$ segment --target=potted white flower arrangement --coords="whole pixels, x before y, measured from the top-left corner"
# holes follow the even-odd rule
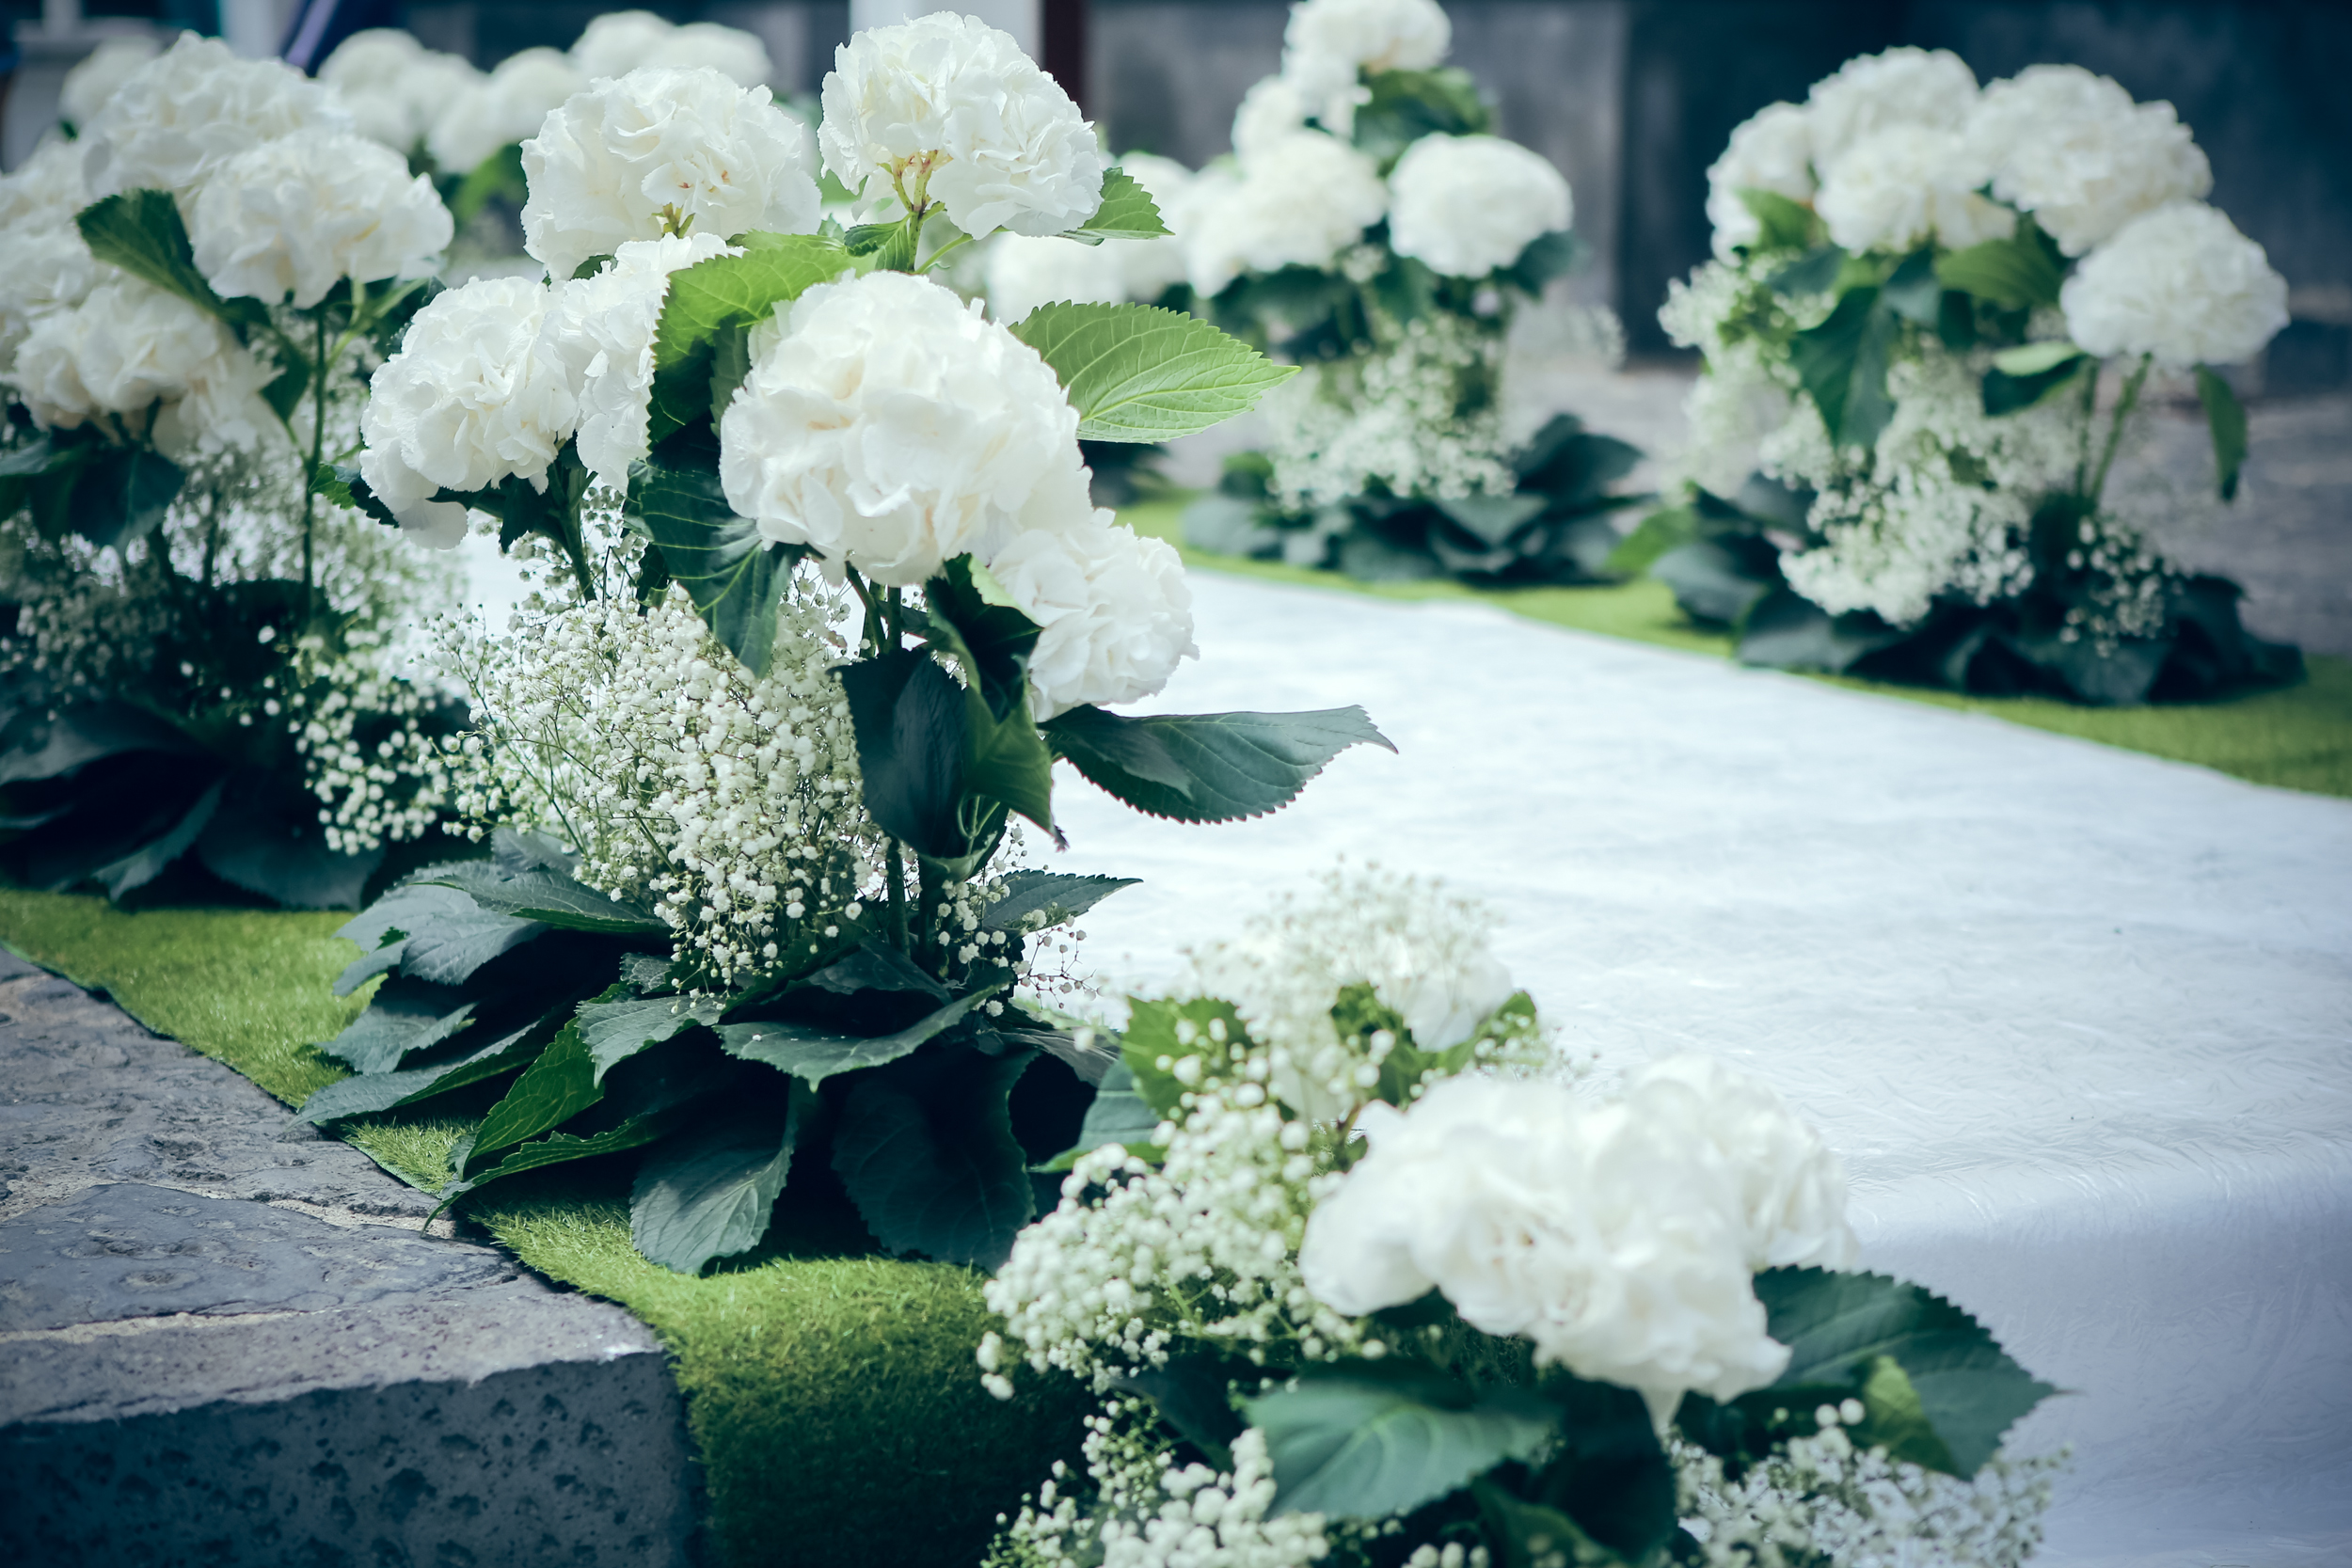
[[[1279,809],[1342,748],[1385,741],[1360,712],[1121,716],[1192,654],[1190,599],[1175,552],[1092,506],[1079,439],[1152,442],[1216,424],[1292,373],[1203,321],[1138,304],[1046,304],[1008,327],[926,274],[999,229],[1076,247],[1165,232],[1141,186],[1104,160],[1075,105],[1005,34],[946,14],[855,36],[824,84],[823,165],[861,203],[850,229],[821,218],[814,171],[784,112],[715,71],[646,68],[593,82],[523,143],[525,233],[548,277],[480,279],[435,297],[373,378],[360,454],[320,483],[424,545],[453,546],[477,518],[553,566],[543,600],[502,636],[453,627],[447,641],[474,700],[474,728],[450,754],[453,791],[493,855],[416,873],[345,929],[364,949],[338,990],[386,976],[358,1022],[324,1048],[357,1070],[304,1105],[311,1121],[492,1101],[453,1157],[445,1198],[588,1156],[626,1155],[634,1235],[646,1257],[685,1272],[759,1244],[771,1224],[976,1266],[999,1262],[1034,1210],[1030,1164],[1067,1144],[1111,1058],[1055,1014],[1073,921],[1124,881],[1023,868],[1025,833],[1057,842],[1055,760],[1141,811],[1181,822],[1228,821]]]
[[[2244,631],[2232,582],[2182,572],[2162,558],[2108,483],[2154,377],[2195,389],[2210,421],[2219,497],[2233,499],[2247,450],[2245,411],[2217,368],[2252,358],[2286,322],[2285,285],[2256,245],[2208,204],[2209,164],[2168,103],[2136,103],[2115,82],[2072,66],[2039,66],[1982,88],[1955,55],[1900,49],[1850,62],[1798,104],[1772,104],[1738,129],[1709,176],[1716,258],[1674,290],[1661,318],[1677,341],[1705,355],[1680,502],[1647,519],[1622,559],[1650,565],[1694,617],[1736,628],[1741,658],[1999,694],[2035,690],[2096,705],[2192,699],[2298,675],[2298,655]]]
[[[1100,1396],[1078,1467],[1064,1467],[1004,1525],[990,1568],[1403,1565],[1406,1568],[1641,1568],[1939,1561],[2015,1567],[2036,1545],[2057,1461],[2004,1455],[2003,1434],[2054,1389],[2021,1369],[1961,1307],[1857,1264],[1838,1158],[1768,1085],[1710,1057],[1680,1055],[1631,1073],[1613,1094],[1577,1080],[1491,951],[1483,912],[1401,879],[1358,873],[1199,958],[1189,982],[1167,999],[1134,999],[1120,1060],[1073,1151],[1058,1207],[1023,1233],[985,1293],[1005,1323],[977,1351],[983,1381],[1009,1399],[1015,1375],[1076,1375]]]
[[[1225,553],[1263,555],[1379,579],[1453,574],[1487,583],[1576,580],[1599,575],[1619,537],[1607,515],[1632,500],[1609,489],[1639,461],[1636,450],[1562,414],[1524,439],[1507,422],[1502,380],[1511,323],[1577,261],[1567,182],[1537,152],[1492,134],[1492,113],[1467,72],[1444,66],[1452,27],[1436,0],[1302,0],[1292,8],[1281,71],[1253,87],[1234,118],[1232,166],[1205,169],[1186,198],[1187,281],[1205,312],[1306,367],[1299,380],[1267,401],[1267,448],[1232,466],[1219,492],[1188,511],[1187,542]]]
[[[427,574],[386,550],[375,531],[314,496],[308,475],[354,436],[365,378],[425,297],[453,224],[433,188],[397,155],[358,136],[333,95],[278,64],[238,60],[217,41],[184,35],[159,57],[113,59],[76,87],[117,81],[102,103],[76,102],[78,136],[48,141],[0,184],[0,375],[8,404],[0,449],[0,526],[8,535],[14,623],[0,680],[0,785],[7,822],[0,861],[18,880],[51,888],[94,879],[119,897],[185,859],[237,887],[297,907],[352,907],[392,842],[419,839],[439,818],[444,779],[434,739],[453,725],[442,695],[397,678],[387,643]]]

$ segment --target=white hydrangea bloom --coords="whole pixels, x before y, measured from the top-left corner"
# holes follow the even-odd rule
[[[751,373],[720,420],[720,474],[729,504],[772,540],[811,546],[832,562],[845,562],[877,581],[919,585],[955,555],[973,551],[987,561],[1024,529],[1089,527],[1093,514],[1075,444],[1076,419],[1053,372],[1032,349],[934,282],[904,274],[877,273],[817,287],[753,331]]]
[[[77,142],[50,139],[40,142],[18,167],[0,178],[0,230],[11,231],[72,226],[77,213],[90,201],[82,175],[83,150]]]
[[[1678,1128],[1693,1153],[1710,1149],[1723,1163],[1736,1190],[1745,1225],[1747,1266],[1756,1270],[1778,1267],[1853,1268],[1859,1258],[1860,1244],[1845,1216],[1849,1186],[1842,1163],[1816,1129],[1797,1117],[1771,1084],[1738,1070],[1720,1058],[1687,1053],[1657,1063],[1633,1076],[1627,1094],[1641,1115]]]
[[[2079,256],[2105,241],[2137,214],[2176,199],[2204,198],[2212,188],[2210,165],[2169,103],[2135,103],[2126,90],[2110,79],[2072,65],[2039,65],[1988,87],[1966,126],[1972,148],[1991,176],[1994,195],[2033,215],[2068,256]]]
[[[223,297],[251,296],[274,304],[289,297],[297,309],[314,306],[343,277],[365,283],[429,276],[453,237],[453,220],[427,176],[410,174],[402,154],[354,134],[287,137],[254,148],[225,164],[198,196],[190,235],[196,266]]]
[[[1098,511],[1096,527],[1028,531],[1014,537],[988,564],[1012,603],[1041,628],[1028,665],[1031,709],[1041,723],[1083,704],[1124,704],[1160,691],[1183,657],[1197,657],[1188,589],[1177,551],[1159,539],[1142,538]]]
[[[217,40],[183,32],[167,52],[131,74],[73,144],[83,150],[85,177],[93,198],[145,187],[167,190],[180,198],[184,215],[197,189],[221,166],[255,145],[291,135],[329,134],[351,130],[351,119],[326,89],[279,62],[241,60]]]
[[[0,225],[0,375],[8,370],[15,349],[37,320],[80,305],[100,278],[101,269],[77,230],[70,227],[23,228]]]
[[[567,101],[522,148],[531,194],[522,215],[527,250],[558,279],[567,278],[587,257],[614,253],[622,243],[697,230],[729,238],[748,231],[813,232],[818,221],[817,186],[806,163],[806,141],[796,120],[772,103],[767,87],[741,88],[715,71],[646,69],[595,85]]]
[[[424,147],[435,126],[460,104],[469,103],[487,78],[461,56],[423,50],[406,33],[380,28],[355,35],[320,68],[319,79],[333,86],[342,103],[352,114],[358,134],[405,155]],[[389,42],[354,54],[349,54],[362,40],[407,40],[411,46],[405,55]]]
[[[1231,131],[1231,145],[1235,157],[1246,166],[1269,148],[1304,130],[1314,107],[1295,82],[1279,73],[1260,79],[1248,89],[1236,110]]]
[[[639,9],[605,12],[593,18],[568,52],[573,66],[584,81],[619,77],[652,62],[651,57],[677,29],[674,24],[654,13]]]
[[[1473,1328],[1533,1340],[1537,1360],[1642,1392],[1661,1430],[1689,1390],[1726,1400],[1769,1384],[1785,1369],[1790,1352],[1768,1338],[1765,1312],[1753,1289],[1741,1194],[1708,1148],[1692,1146],[1705,1132],[1655,1115],[1639,1100],[1596,1106],[1559,1085],[1473,1075],[1438,1082],[1406,1112],[1370,1106],[1359,1119],[1370,1148],[1311,1217],[1299,1255],[1300,1272],[1314,1297],[1352,1317],[1410,1301],[1436,1287]]]
[[[1290,264],[1328,269],[1341,252],[1387,213],[1389,194],[1373,159],[1332,135],[1310,131],[1295,135],[1264,150],[1238,182],[1223,191],[1201,215],[1186,245],[1189,278],[1195,291],[1204,296],[1216,294],[1246,271],[1272,272]]]
[[[1129,298],[1125,271],[1111,241],[1092,247],[1057,237],[1034,237],[1002,232],[991,241],[982,270],[991,317],[1008,325],[1019,322],[1041,305],[1056,302],[1117,303]]]
[[[1391,173],[1390,230],[1391,248],[1450,277],[1478,277],[1516,262],[1527,245],[1540,235],[1569,228],[1573,211],[1569,185],[1549,161],[1528,148],[1497,136],[1430,135],[1412,143]]]
[[[95,285],[76,309],[53,312],[35,323],[19,348],[10,379],[41,424],[72,427],[97,414],[137,416],[159,401],[182,399],[207,383],[245,380],[228,361],[247,357],[219,321],[196,306],[137,279],[117,274]]]
[[[362,29],[348,36],[318,65],[315,74],[318,82],[346,94],[396,77],[427,55],[424,45],[409,31],[392,26]]]
[[[1734,130],[1724,152],[1708,170],[1707,214],[1713,230],[1713,246],[1718,259],[1729,260],[1736,249],[1753,243],[1760,236],[1761,225],[1740,194],[1744,190],[1758,190],[1810,203],[1815,193],[1813,134],[1808,111],[1798,105],[1778,102],[1764,108]]]
[[[1873,133],[1899,124],[1956,131],[1963,128],[1978,100],[1978,86],[1971,69],[1951,51],[1899,47],[1875,55],[1858,56],[1812,87],[1807,101],[1815,168],[1822,172],[1850,148]]]
[[[1029,235],[1056,234],[1080,224],[1099,207],[1105,162],[1092,129],[1062,88],[1005,34],[972,18],[943,12],[860,33],[836,50],[834,69],[824,78],[819,141],[826,168],[861,198],[863,209],[875,215],[897,211],[896,193],[937,202],[961,230],[979,239],[1000,228]]]
[[[1426,70],[1442,63],[1451,46],[1451,22],[1436,0],[1304,0],[1293,6],[1286,27],[1282,74],[1294,82],[1325,129],[1341,135],[1351,134],[1354,108],[1364,97],[1359,75],[1396,70]]]
[[[549,117],[588,86],[588,80],[567,55],[548,47],[526,49],[505,58],[487,76],[476,73],[458,90],[444,99],[430,122],[425,148],[437,166],[446,173],[464,175],[504,148],[537,135]]]
[[[67,72],[59,91],[60,117],[77,128],[88,127],[117,90],[161,52],[161,43],[151,36],[142,34],[106,39]]]
[[[626,490],[630,465],[647,455],[654,338],[671,273],[722,254],[737,254],[714,232],[624,243],[598,274],[559,285],[541,328],[542,339],[564,366],[578,402],[577,443],[580,459],[599,483]]]
[[[708,22],[695,22],[677,26],[652,42],[644,58],[634,64],[676,69],[711,69],[746,88],[768,85],[773,69],[764,42],[755,33]]]
[[[437,489],[479,490],[516,474],[544,488],[546,471],[575,427],[577,404],[563,364],[539,340],[551,292],[533,278],[482,278],[439,294],[416,314],[397,354],[375,371],[362,419],[361,477],[412,533],[438,547],[453,547],[463,525],[462,507],[431,500]]]
[[[2222,212],[2201,203],[2179,200],[2133,219],[2080,262],[2061,289],[2061,304],[2072,341],[2094,355],[2152,355],[2167,368],[2233,364],[2251,358],[2288,323],[2286,282],[2269,264],[2263,246],[2241,233]]]
[[[1898,123],[1853,141],[1825,170],[1816,205],[1833,241],[1847,251],[1907,251],[1930,240],[1955,250],[2013,233],[2015,213],[1978,194],[1988,176],[1961,132]]]

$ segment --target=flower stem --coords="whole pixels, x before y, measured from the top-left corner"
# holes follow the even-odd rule
[[[2118,451],[2127,420],[2134,409],[2152,367],[2152,356],[2143,356],[2139,364],[2126,382],[2113,413],[2111,426],[2098,467],[2088,487],[2085,499],[2095,513],[2110,469]]]
[[[303,601],[306,619],[314,612],[314,531],[316,499],[314,482],[323,454],[327,366],[326,326],[323,308],[314,317],[315,359],[312,367],[313,427],[309,463],[302,478],[303,510]]]

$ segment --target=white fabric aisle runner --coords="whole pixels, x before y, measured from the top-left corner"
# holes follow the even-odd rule
[[[1413,605],[1194,574],[1201,659],[1148,707],[1169,712],[1365,705],[1401,752],[1348,751],[1286,811],[1252,823],[1193,828],[1141,818],[1069,772],[1056,797],[1073,849],[1034,858],[1054,869],[1144,878],[1086,917],[1088,963],[1119,986],[1170,975],[1180,947],[1231,931],[1239,917],[1347,855],[1443,879],[1503,911],[1502,956],[1574,1046],[1623,1065],[1688,1048],[1722,1053],[1770,1078],[1843,1152],[1868,1264],[1922,1280],[1979,1313],[2035,1372],[2069,1390],[2012,1434],[2021,1452],[2075,1444],[2042,1562],[2283,1568],[2352,1559],[2352,802],[2263,789],[2201,770],[1978,718],[1527,623],[1477,605]]]

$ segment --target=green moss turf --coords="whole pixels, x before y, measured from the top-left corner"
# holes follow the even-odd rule
[[[2204,704],[2097,708],[2041,698],[1985,698],[1930,689],[1823,675],[1809,676],[1835,685],[1988,716],[2027,726],[2208,768],[2258,784],[2352,798],[2352,660],[2319,656],[2307,658],[2308,677],[2295,686]],[[1182,499],[1134,505],[1120,515],[1135,531],[1178,544],[1189,565],[1269,580],[1403,601],[1449,600],[1484,602],[1537,622],[1691,652],[1730,657],[1733,639],[1695,627],[1677,610],[1666,585],[1649,578],[1617,586],[1480,590],[1447,579],[1369,584],[1331,572],[1209,554],[1181,546]]]
[[[700,1278],[651,1265],[631,1246],[620,1166],[584,1164],[481,1195],[466,1216],[549,1279],[617,1302],[653,1327],[668,1350],[704,1465],[709,1542],[729,1567],[950,1568],[977,1561],[1000,1512],[1011,1511],[1057,1458],[1073,1457],[1086,1401],[1073,1385],[1026,1378],[1015,1402],[1000,1402],[980,1388],[972,1352],[992,1322],[972,1270],[855,1252],[838,1228],[785,1235]],[[347,915],[210,909],[115,910],[99,897],[0,889],[0,942],[33,961],[111,997],[143,1023],[235,1069],[290,1105],[344,1073],[307,1042],[331,1037],[364,1004],[365,995],[334,999],[329,985],[357,949],[331,934]],[[471,1124],[443,1113],[347,1125],[343,1135],[397,1174],[428,1190],[447,1180],[449,1148]]]

